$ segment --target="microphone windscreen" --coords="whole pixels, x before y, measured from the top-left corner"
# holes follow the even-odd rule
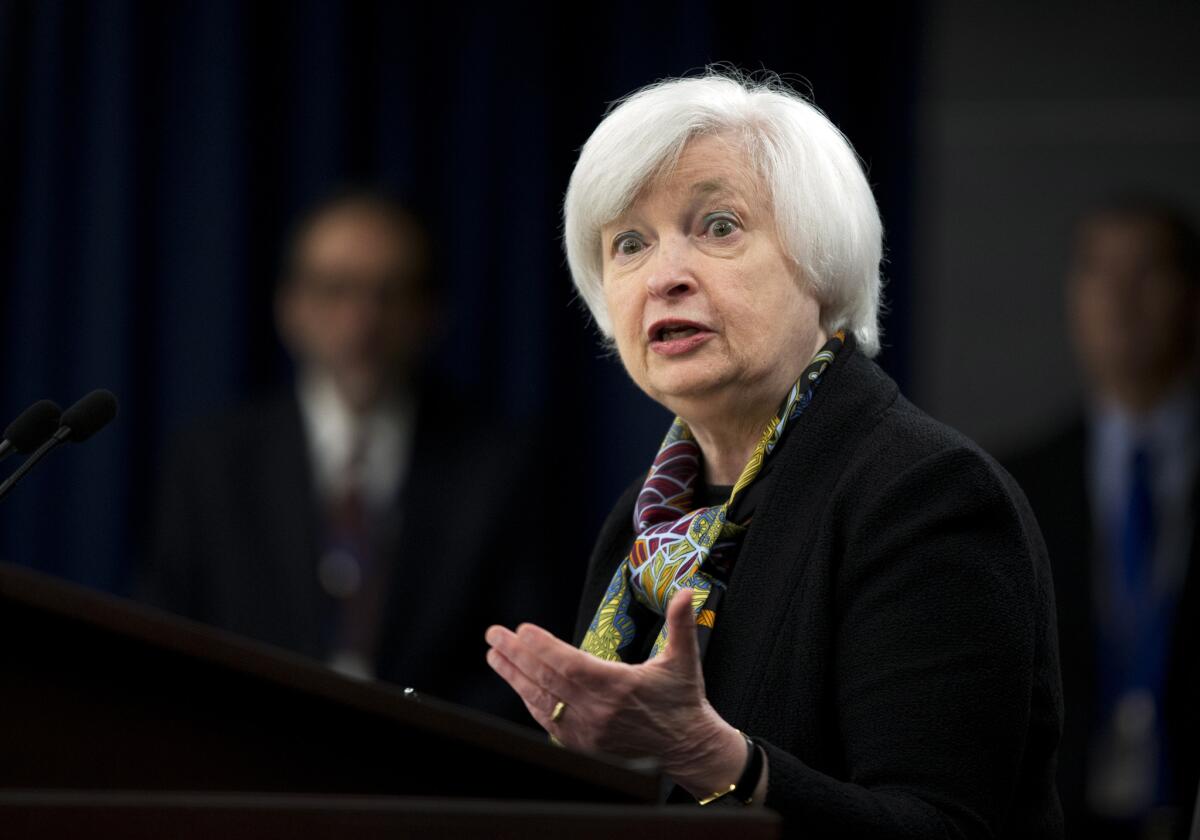
[[[61,426],[71,429],[67,439],[76,442],[83,442],[113,420],[117,414],[117,399],[109,390],[97,389],[79,400],[62,414]]]
[[[60,426],[61,408],[51,400],[40,400],[30,406],[8,425],[3,435],[18,453],[27,454],[34,451],[53,435]]]

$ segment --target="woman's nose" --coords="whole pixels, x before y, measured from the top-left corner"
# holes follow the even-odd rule
[[[697,284],[688,257],[686,245],[681,245],[664,243],[660,248],[647,279],[647,289],[652,296],[663,298],[676,298],[685,296],[695,291]]]

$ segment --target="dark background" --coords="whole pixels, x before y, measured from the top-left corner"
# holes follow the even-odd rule
[[[155,473],[166,444],[181,428],[287,377],[287,361],[273,331],[271,303],[282,238],[297,212],[340,182],[378,180],[409,198],[430,219],[439,250],[448,322],[435,356],[437,373],[471,396],[481,424],[495,417],[548,423],[547,456],[562,464],[562,483],[529,503],[580,521],[585,548],[615,494],[649,462],[669,418],[631,385],[615,359],[605,357],[573,293],[560,244],[560,204],[575,156],[610,101],[660,77],[682,74],[718,60],[785,73],[842,127],[867,161],[890,232],[888,368],[905,377],[911,115],[920,13],[905,4],[869,17],[827,5],[614,2],[556,11],[550,6],[309,2],[4,2],[0,5],[0,287],[3,364],[0,411],[5,423],[36,398],[51,397],[65,407],[93,387],[110,387],[122,400],[119,420],[84,446],[54,454],[2,504],[0,556],[117,592],[128,591],[143,540]]]
[[[143,544],[159,459],[177,431],[287,378],[290,371],[272,324],[271,302],[283,234],[304,206],[345,181],[381,181],[425,212],[438,242],[447,319],[434,359],[437,374],[471,397],[481,424],[496,418],[544,423],[546,456],[557,470],[554,486],[529,490],[531,507],[575,522],[580,538],[565,554],[583,553],[616,492],[648,464],[668,420],[605,355],[574,296],[560,245],[560,203],[575,156],[609,102],[655,79],[698,70],[714,60],[777,71],[806,93],[845,131],[867,164],[887,229],[885,349],[880,361],[919,405],[1002,454],[1076,409],[1080,386],[1062,327],[1061,281],[1074,217],[1113,188],[1146,187],[1200,209],[1200,3],[991,5],[932,0],[867,7],[827,3],[614,2],[580,5],[349,2],[177,2],[0,0],[0,424],[42,396],[66,406],[93,387],[110,387],[122,399],[119,421],[85,445],[54,454],[0,505],[0,556],[117,592],[128,592]]]

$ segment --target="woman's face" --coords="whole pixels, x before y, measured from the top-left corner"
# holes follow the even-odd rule
[[[689,142],[675,167],[645,187],[630,209],[601,230],[604,291],[619,354],[630,376],[649,396],[691,423],[741,419],[756,424],[766,419],[826,338],[819,327],[820,306],[780,246],[770,201],[744,150],[720,136],[704,136]]]

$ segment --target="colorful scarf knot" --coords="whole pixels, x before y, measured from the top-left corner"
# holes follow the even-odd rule
[[[636,646],[630,644],[639,636],[634,602],[660,617],[678,590],[691,587],[702,652],[715,620],[726,582],[753,514],[754,494],[746,492],[762,474],[764,463],[777,446],[789,424],[807,408],[821,376],[845,340],[840,331],[818,352],[788,392],[775,416],[771,417],[752,455],[724,504],[694,508],[695,497],[702,470],[702,453],[685,421],[675,418],[657,454],[633,509],[635,539],[629,555],[617,569],[580,647],[601,659],[619,662],[636,655]],[[659,654],[668,640],[664,623],[650,652],[649,659]]]

